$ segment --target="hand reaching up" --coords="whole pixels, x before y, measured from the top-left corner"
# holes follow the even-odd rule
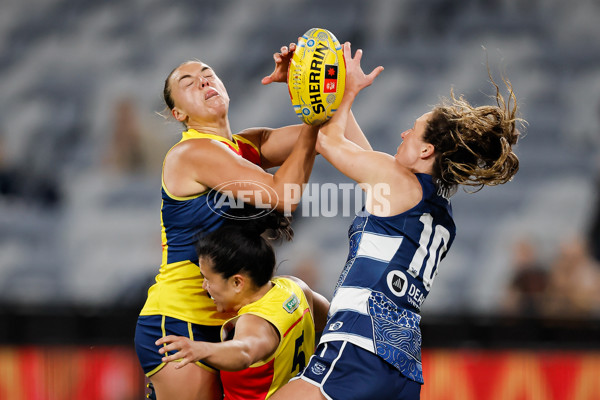
[[[275,65],[274,71],[268,76],[264,77],[261,82],[265,85],[275,82],[287,82],[287,77],[289,65],[291,59],[296,48],[296,43],[290,43],[290,46],[282,46],[279,52],[273,54]]]
[[[375,79],[384,69],[381,65],[374,69],[367,75],[364,73],[360,64],[363,53],[361,49],[357,50],[354,57],[352,57],[351,46],[350,42],[344,42],[343,47],[346,71],[345,95],[355,96],[362,89],[371,85]]]

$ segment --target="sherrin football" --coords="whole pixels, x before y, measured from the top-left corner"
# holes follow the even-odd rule
[[[318,28],[311,28],[300,38],[292,57],[288,71],[288,87],[292,104],[296,113],[306,124],[317,125],[326,122],[336,111],[342,99],[345,86],[345,64],[342,47],[335,36],[326,29]]]

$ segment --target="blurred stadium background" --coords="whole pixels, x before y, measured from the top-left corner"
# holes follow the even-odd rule
[[[512,82],[529,126],[517,149],[522,168],[512,183],[470,195],[459,190],[453,201],[459,235],[423,308],[425,399],[600,399],[600,263],[600,45],[600,3],[594,0],[466,0],[226,1],[106,0],[4,0],[0,6],[0,399],[142,399],[144,380],[133,351],[134,321],[160,263],[160,168],[164,152],[179,139],[180,125],[160,117],[162,85],[167,74],[184,60],[198,58],[212,65],[225,83],[231,98],[231,123],[234,131],[253,126],[279,126],[297,122],[284,85],[261,86],[260,79],[273,69],[271,54],[312,27],[326,27],[340,39],[364,50],[364,70],[383,64],[385,71],[357,100],[353,111],[376,150],[394,153],[403,130],[453,88],[475,104],[487,103],[493,91],[487,81],[486,56],[497,81],[503,71]],[[329,297],[347,255],[346,231],[352,217],[315,215],[295,215],[296,239],[278,250],[280,273],[297,273]],[[317,161],[310,183],[349,182],[322,159]]]

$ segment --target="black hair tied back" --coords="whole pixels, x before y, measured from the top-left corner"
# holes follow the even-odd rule
[[[236,226],[252,235],[262,236],[269,240],[277,240],[282,239],[288,241],[293,240],[293,230],[291,226],[291,217],[288,217],[275,210],[271,211],[261,210],[246,204],[244,208],[230,209],[228,213],[229,217],[226,223],[227,226]]]
[[[288,241],[293,239],[293,231],[291,225],[291,219],[279,212],[258,209],[248,205],[243,208],[229,210],[227,219],[220,228],[204,235],[199,238],[196,244],[196,251],[201,262],[210,261],[213,270],[226,279],[238,273],[245,273],[250,276],[255,285],[262,286],[272,278],[275,267],[275,256],[271,241],[282,239]]]

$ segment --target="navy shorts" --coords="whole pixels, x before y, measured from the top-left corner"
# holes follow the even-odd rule
[[[421,384],[402,375],[398,370],[378,356],[366,350],[345,341],[333,341],[319,344],[316,352],[310,359],[308,364],[304,371],[293,379],[302,379],[320,388],[321,392],[328,400],[368,400],[372,399],[385,400],[418,400],[420,396]]]
[[[135,336],[135,347],[138,358],[146,376],[150,377],[161,369],[165,364],[161,360],[163,356],[158,351],[160,346],[155,345],[156,340],[162,337],[170,335],[184,336],[196,341],[220,342],[220,326],[209,326],[199,325],[166,316],[158,315],[151,315],[149,316],[139,316],[136,327]],[[213,372],[218,372],[215,368],[201,361],[195,363]]]

